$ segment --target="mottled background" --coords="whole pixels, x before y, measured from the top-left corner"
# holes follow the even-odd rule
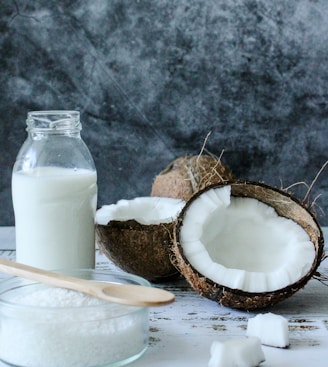
[[[16,155],[25,137],[25,117],[29,110],[76,109],[81,111],[84,138],[95,160],[99,178],[99,205],[115,202],[119,199],[149,195],[153,178],[174,158],[185,153],[198,154],[207,134],[211,132],[205,148],[217,156],[224,150],[223,160],[233,171],[237,177],[263,181],[274,186],[285,187],[300,181],[310,184],[327,159],[328,109],[328,1],[324,0],[114,0],[69,1],[45,0],[0,0],[0,225],[14,225],[10,185],[11,171]],[[312,193],[312,200],[321,194],[316,206],[321,224],[328,225],[328,218],[324,214],[328,208],[328,169],[318,179]],[[295,195],[302,199],[307,189],[303,184],[294,189]]]

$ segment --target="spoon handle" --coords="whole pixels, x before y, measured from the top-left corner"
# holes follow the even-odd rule
[[[12,261],[6,259],[0,258],[0,272],[20,277],[31,280],[50,285],[69,289],[79,291],[83,291],[85,286],[83,280],[81,279],[57,273],[34,267],[24,264]]]
[[[165,305],[174,302],[174,295],[170,292],[157,288],[138,285],[109,283],[87,280],[69,276],[37,268],[24,264],[11,261],[6,259],[0,258],[0,272],[1,272],[54,286],[82,292],[105,300],[117,303],[129,305],[151,307]]]

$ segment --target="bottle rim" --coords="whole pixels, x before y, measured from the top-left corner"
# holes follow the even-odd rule
[[[80,112],[72,110],[50,110],[46,111],[32,111],[28,112],[26,121],[27,127],[27,131],[66,131],[80,131],[82,128],[80,121]]]

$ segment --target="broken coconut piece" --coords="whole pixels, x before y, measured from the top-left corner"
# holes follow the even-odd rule
[[[285,192],[260,183],[244,182],[238,181],[212,185],[194,195],[187,203],[178,218],[173,249],[175,257],[174,263],[196,291],[202,295],[216,301],[222,305],[247,310],[268,307],[290,296],[303,287],[315,272],[323,257],[323,238],[321,230],[314,217],[306,207]]]
[[[261,362],[265,361],[265,357],[259,339],[255,337],[251,337],[247,338],[238,338],[230,339],[224,342],[216,341],[212,343],[210,352],[211,357],[207,367],[254,367],[258,366]]]
[[[281,348],[286,348],[289,346],[289,342],[288,321],[282,316],[271,313],[267,313],[265,314],[259,314],[252,318],[248,320],[246,335],[249,336],[258,337],[261,341],[262,344],[269,346]]]
[[[173,236],[173,224],[181,210],[186,203],[180,199],[168,198],[146,197],[140,197],[129,200],[120,200],[116,204],[106,205],[97,210],[96,217],[96,241],[100,249],[112,262],[123,270],[130,273],[141,276],[153,282],[160,282],[174,277],[179,274],[177,270],[172,264],[170,260],[171,253],[170,249]]]

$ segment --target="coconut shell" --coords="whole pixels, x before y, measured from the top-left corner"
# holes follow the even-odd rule
[[[177,219],[172,250],[174,254],[172,261],[194,289],[201,295],[219,303],[221,305],[238,309],[247,310],[263,309],[274,305],[288,298],[305,286],[308,281],[312,278],[321,262],[324,257],[324,241],[321,229],[314,216],[305,205],[286,192],[262,183],[246,182],[235,182],[220,184],[215,184],[197,193],[186,205]],[[212,188],[218,188],[226,185],[231,185],[231,196],[254,198],[274,208],[279,216],[291,219],[300,225],[308,234],[315,249],[315,259],[308,273],[295,283],[276,291],[257,293],[246,292],[238,289],[233,289],[213,282],[212,280],[205,277],[192,267],[184,254],[183,249],[179,241],[179,234],[183,221],[186,212],[191,203],[199,197],[203,192]]]
[[[151,196],[178,198],[188,201],[194,193],[195,193],[209,185],[233,179],[233,176],[229,168],[223,164],[219,158],[213,156],[207,155],[190,156],[186,155],[178,158],[173,161],[158,175],[156,177],[152,185]]]
[[[159,282],[174,278],[179,274],[177,270],[172,264],[170,260],[171,253],[170,248],[172,244],[173,232],[173,223],[165,223],[157,225],[147,225],[141,224],[135,220],[120,221],[112,220],[106,225],[96,224],[96,240],[100,250],[103,253],[117,266],[126,272],[141,276],[150,281],[155,282]]]

